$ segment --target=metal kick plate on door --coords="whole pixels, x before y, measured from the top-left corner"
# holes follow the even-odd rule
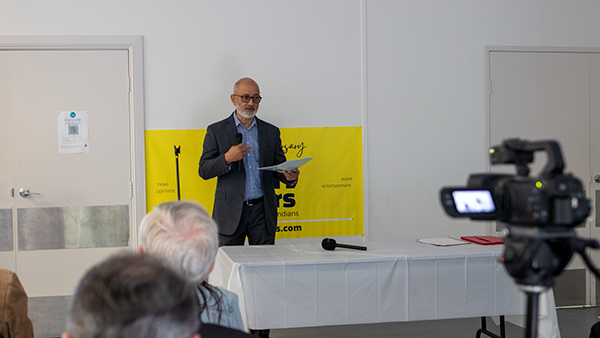
[[[13,228],[12,224],[13,222],[12,213],[12,209],[0,209],[0,251],[13,251]]]
[[[129,205],[116,205],[111,206],[63,207],[41,208],[25,208],[17,210],[18,232],[18,250],[37,250],[60,249],[113,247],[129,246]]]

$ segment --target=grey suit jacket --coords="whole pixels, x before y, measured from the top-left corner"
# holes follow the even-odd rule
[[[203,146],[203,151],[199,163],[199,175],[205,180],[218,177],[213,212],[213,216],[219,228],[219,232],[226,235],[230,235],[234,233],[240,221],[245,192],[245,183],[246,175],[243,165],[240,160],[241,171],[234,162],[230,169],[223,157],[230,147],[237,144],[236,136],[237,132],[233,114],[227,118],[208,126]],[[255,117],[257,125],[259,138],[259,163],[260,167],[276,165],[287,161],[282,149],[279,129],[273,125]],[[270,233],[275,233],[277,220],[277,197],[274,190],[276,181],[280,181],[291,187],[295,182],[289,182],[282,173],[261,170],[261,180],[264,199],[264,204],[267,227]]]

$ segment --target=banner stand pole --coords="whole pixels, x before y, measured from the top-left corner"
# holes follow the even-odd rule
[[[181,144],[179,147],[175,146],[174,145],[175,153],[176,170],[177,180],[177,200],[180,201],[180,186],[179,169],[179,165],[178,160],[180,152]]]

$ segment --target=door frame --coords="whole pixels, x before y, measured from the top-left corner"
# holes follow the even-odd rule
[[[129,57],[129,76],[130,80],[129,88],[130,150],[131,205],[130,216],[130,248],[137,249],[137,227],[142,217],[146,214],[144,128],[143,64],[143,36],[0,36],[0,51],[7,50],[13,51],[18,50],[127,50]]]

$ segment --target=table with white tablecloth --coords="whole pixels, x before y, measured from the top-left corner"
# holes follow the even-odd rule
[[[526,295],[521,292],[498,259],[502,252],[502,245],[484,246],[473,244],[443,247],[408,241],[396,242],[364,243],[368,251],[341,249],[326,252],[319,244],[220,247],[209,283],[226,288],[238,294],[245,327],[253,329],[268,329],[442,319],[526,314]],[[539,337],[559,337],[552,290],[540,296]]]

